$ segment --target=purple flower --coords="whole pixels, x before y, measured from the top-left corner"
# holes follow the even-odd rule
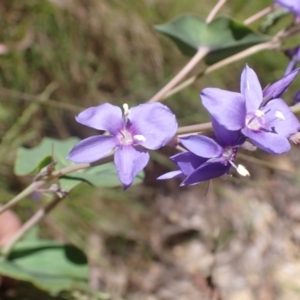
[[[274,3],[276,3],[281,6],[285,8],[292,13],[297,17],[300,17],[300,1],[298,0],[274,0]]]
[[[230,131],[219,124],[213,119],[212,122],[216,139],[201,135],[193,135],[186,137],[180,138],[180,142],[191,152],[186,152],[178,154],[170,158],[177,164],[179,169],[165,174],[159,177],[158,179],[166,179],[179,177],[184,179],[181,185],[192,185],[218,177],[228,173],[232,165],[243,176],[249,175],[248,171],[241,165],[236,166],[233,162],[236,156],[238,148],[246,139],[237,131]]]
[[[261,87],[255,72],[250,67],[246,66],[241,75],[241,93],[232,92],[215,88],[207,88],[202,91],[201,94],[203,104],[212,116],[219,123],[224,126],[229,130],[240,130],[247,137],[258,147],[272,154],[281,154],[286,152],[291,148],[287,138],[296,133],[300,127],[299,122],[290,109],[282,99],[276,98],[271,100],[265,101]],[[277,86],[281,86],[280,90],[285,90],[287,81],[283,80],[277,82]]]
[[[131,185],[135,177],[147,164],[149,160],[149,155],[146,149],[156,150],[167,144],[175,135],[177,128],[177,122],[174,114],[166,106],[159,103],[154,103],[142,104],[129,109],[127,104],[124,104],[124,115],[120,107],[106,103],[98,106],[89,108],[80,113],[76,118],[77,122],[90,127],[108,132],[108,134],[93,136],[81,141],[72,149],[67,158],[72,161],[78,163],[89,163],[94,162],[106,156],[115,150],[114,161],[118,172],[118,176],[125,189]]]

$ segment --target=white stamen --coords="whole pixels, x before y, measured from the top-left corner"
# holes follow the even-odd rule
[[[275,113],[276,118],[280,119],[281,120],[285,120],[285,118],[283,114],[281,113],[283,112],[277,111]]]
[[[239,164],[237,167],[237,169],[236,169],[239,174],[243,176],[250,176],[250,173],[248,171],[243,165]]]
[[[124,103],[123,106],[124,111],[124,115],[128,115],[130,111],[129,108],[128,104],[126,103]]]
[[[146,142],[146,138],[142,135],[135,135],[134,134],[133,139],[140,142]]]
[[[265,115],[265,113],[264,112],[260,110],[256,110],[255,114],[257,117],[261,117]]]

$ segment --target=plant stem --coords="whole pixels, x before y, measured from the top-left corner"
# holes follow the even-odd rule
[[[248,25],[252,23],[261,18],[272,11],[275,8],[273,7],[275,6],[271,5],[256,13],[245,20],[244,21],[243,23],[246,25]]]
[[[214,7],[209,14],[206,19],[206,23],[210,23],[213,19],[217,13],[221,8],[227,1],[228,0],[219,0],[215,6]]]
[[[26,197],[31,194],[37,189],[41,187],[45,182],[43,181],[37,181],[32,183],[25,189],[11,200],[5,204],[1,206],[0,210],[0,214],[1,214],[7,210],[14,206],[20,201]]]
[[[300,112],[300,103],[299,103],[295,105],[290,107],[291,111],[296,114]]]
[[[62,201],[64,199],[57,196],[55,196],[53,200],[45,206],[41,208],[19,229],[9,241],[3,248],[1,252],[1,253],[3,257],[7,257],[10,253],[16,243],[33,227],[40,221]]]
[[[179,127],[176,134],[179,135],[181,134],[192,133],[204,131],[210,130],[212,127],[212,123],[210,122],[206,123],[198,124],[187,126]]]
[[[110,156],[105,157],[94,163],[90,164],[79,164],[66,167],[60,170],[55,171],[51,174],[49,176],[37,181],[35,181],[24,190],[11,200],[0,208],[0,214],[4,212],[8,209],[14,206],[20,202],[23,199],[28,196],[41,187],[47,182],[49,182],[55,179],[72,172],[85,169],[91,167],[101,165],[112,161],[113,159],[113,155],[108,155]]]
[[[209,49],[205,47],[201,47],[193,57],[178,74],[173,77],[170,82],[165,85],[162,89],[151,98],[148,102],[156,102],[161,100],[165,94],[173,88],[191,71],[201,60],[209,51]]]
[[[297,175],[297,172],[293,171],[294,170],[289,170],[282,168],[271,162],[268,162],[264,160],[253,157],[251,157],[245,154],[239,153],[237,153],[237,158],[239,158],[246,161],[262,166],[278,171]]]
[[[236,54],[220,61],[212,65],[199,73],[198,74],[191,77],[179,85],[172,89],[167,93],[163,96],[161,100],[164,100],[176,93],[180,91],[193,83],[199,78],[225,66],[239,60],[254,54],[263,50],[275,48],[278,44],[273,41],[271,42],[267,42],[262,44],[256,45]]]

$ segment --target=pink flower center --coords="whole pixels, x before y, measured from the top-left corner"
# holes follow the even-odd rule
[[[245,126],[249,129],[255,131],[260,131],[264,124],[264,120],[263,116],[261,117],[258,116],[253,113],[248,113],[246,116],[245,122]]]
[[[238,149],[235,147],[226,147],[223,152],[222,157],[224,160],[224,165],[225,165],[229,164],[227,163],[234,160],[236,156],[237,152]]]
[[[134,141],[134,139],[131,133],[131,132],[126,129],[122,129],[117,135],[117,138],[121,145],[132,145]]]

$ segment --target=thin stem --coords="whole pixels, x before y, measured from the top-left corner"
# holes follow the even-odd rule
[[[244,21],[243,23],[246,25],[248,25],[252,23],[261,18],[272,11],[274,9],[273,5],[271,5],[256,13],[245,20]]]
[[[23,225],[14,235],[10,240],[3,248],[1,252],[4,257],[7,257],[13,248],[13,247],[26,233],[40,221],[51,211],[64,199],[57,196],[56,196],[52,201],[45,206],[41,208]]]
[[[187,150],[179,145],[177,145],[176,148],[178,150],[181,152],[187,152]]]
[[[82,170],[88,168],[92,166],[91,164],[76,164],[56,171],[52,173],[47,181],[50,181],[54,179],[62,176],[75,171]],[[101,163],[99,163],[99,165],[104,164],[101,159]]]
[[[295,105],[290,107],[291,111],[296,114],[300,112],[300,103],[299,103]]]
[[[268,43],[259,44],[245,50],[225,59],[218,62],[209,67],[205,70],[204,71],[202,75],[203,76],[223,67],[229,64],[242,59],[243,58],[247,57],[263,50],[275,48],[277,46],[277,42],[275,45],[273,42],[266,42]]]
[[[212,127],[212,123],[210,122],[206,123],[198,124],[187,126],[179,127],[177,131],[177,135],[179,135],[188,133],[192,133],[204,131],[210,130]]]
[[[246,161],[257,164],[258,165],[266,167],[277,171],[293,174],[297,174],[298,173],[292,170],[282,169],[284,168],[279,167],[275,164],[270,162],[253,157],[251,157],[247,155],[241,153],[237,153],[237,158],[239,158]]]
[[[210,23],[213,19],[217,13],[221,8],[227,1],[228,0],[219,0],[217,4],[214,7],[209,14],[206,19],[206,23]]]
[[[156,102],[161,100],[165,94],[173,88],[191,71],[201,60],[209,51],[209,49],[204,47],[201,47],[193,57],[179,73],[173,77],[170,82],[165,85],[162,89],[151,98],[148,102]]]
[[[236,54],[220,61],[212,65],[199,73],[198,74],[191,77],[179,85],[172,89],[167,93],[163,96],[161,100],[164,100],[176,93],[180,91],[193,83],[199,78],[225,66],[239,60],[259,52],[263,50],[275,48],[277,46],[274,41],[265,43],[257,45],[256,45]]]
[[[91,167],[101,165],[112,161],[113,159],[113,154],[102,159],[97,162],[90,164],[79,164],[66,167],[60,170],[55,171],[50,175],[49,176],[37,181],[35,181],[19,194],[7,203],[3,205],[0,209],[0,214],[4,212],[8,209],[14,206],[20,202],[23,199],[31,194],[39,188],[43,186],[46,182],[49,182],[55,179],[72,172],[85,169]]]
[[[0,207],[0,214],[1,214],[7,210],[14,206],[19,202],[26,197],[31,194],[45,183],[44,181],[36,181],[31,184],[25,189],[11,200],[5,204]]]

